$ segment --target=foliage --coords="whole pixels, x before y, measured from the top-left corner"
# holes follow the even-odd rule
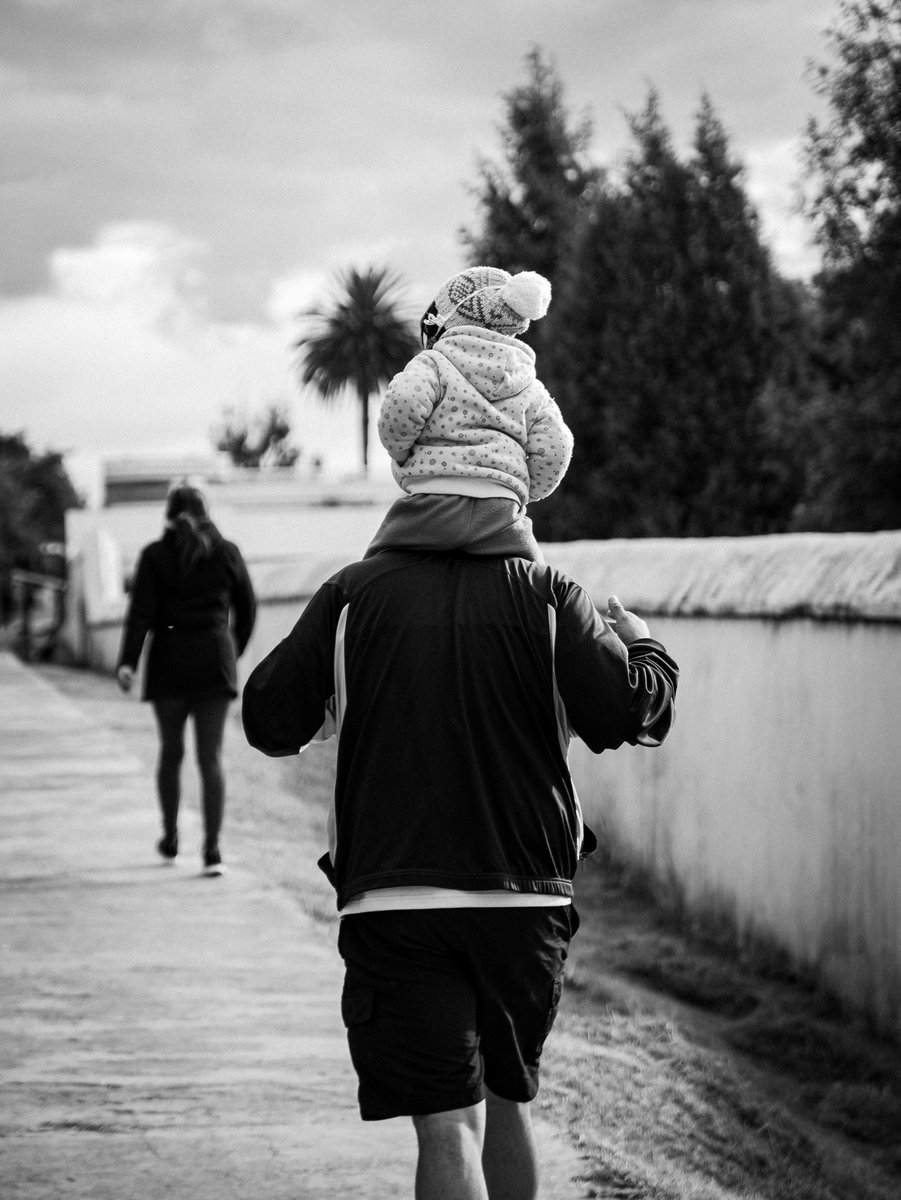
[[[805,416],[808,476],[807,491],[791,525],[794,529],[838,532],[901,529],[901,369],[896,356],[870,371],[857,362],[841,383],[836,378],[842,360],[847,360],[848,353],[832,340],[826,343],[826,375],[832,382],[810,403]],[[842,331],[836,340],[852,342],[851,356],[855,354],[854,339]]]
[[[81,503],[63,466],[62,456],[57,452],[33,453],[22,434],[0,435],[0,622],[9,616],[11,601],[11,572],[16,568],[35,571],[45,570],[47,555],[45,548],[49,543],[61,543],[64,538],[64,513],[68,508],[79,507]]]
[[[302,353],[300,380],[303,385],[313,385],[324,402],[331,402],[348,388],[355,393],[360,406],[363,474],[368,472],[370,398],[401,369],[419,347],[413,322],[402,314],[398,297],[399,277],[385,269],[370,268],[362,272],[352,268],[339,277],[339,294],[326,308],[316,307],[302,315],[315,321],[315,328],[298,339],[296,346]]]
[[[901,340],[898,336],[898,314],[901,310],[901,0],[882,3],[842,3],[839,22],[829,33],[835,62],[816,68],[815,89],[830,102],[830,119],[824,124],[809,122],[804,156],[809,174],[806,205],[824,253],[825,269],[817,280],[822,332],[819,354],[824,386],[810,412],[810,486],[797,522],[800,527],[839,530],[901,527]]]
[[[229,409],[225,410],[223,426],[214,433],[216,449],[225,452],[236,466],[253,468],[263,466],[284,468],[293,466],[300,454],[300,450],[290,444],[291,424],[285,406],[273,402],[254,422],[250,422],[245,414]]]
[[[816,188],[807,200],[807,210],[815,222],[818,240],[825,253],[827,266],[843,267],[856,265],[879,245],[897,221],[901,203],[901,0],[878,3],[843,2],[839,22],[827,35],[836,60],[835,65],[818,64],[815,69],[814,88],[828,100],[832,115],[825,125],[812,119],[807,128],[805,159],[808,175]]]
[[[509,271],[535,270],[555,283],[560,263],[567,253],[569,235],[595,191],[600,174],[585,158],[591,135],[591,124],[587,117],[571,127],[562,84],[553,65],[546,62],[536,47],[525,57],[527,80],[504,96],[506,122],[499,129],[502,146],[502,160],[499,164],[483,158],[478,164],[479,184],[473,190],[481,220],[478,229],[460,231],[470,263],[501,267]],[[540,334],[541,326],[532,326],[533,336]]]
[[[547,347],[539,367],[575,433],[573,466],[557,494],[534,511],[535,527],[543,538],[618,536],[701,536],[767,532],[784,526],[796,498],[796,475],[790,462],[790,444],[777,435],[789,400],[779,374],[781,331],[801,319],[797,294],[779,279],[762,244],[757,217],[744,192],[742,167],[732,158],[724,131],[707,97],[700,104],[691,160],[679,161],[652,89],[643,112],[629,119],[634,145],[621,183],[605,185],[595,200],[563,272],[548,322]]]

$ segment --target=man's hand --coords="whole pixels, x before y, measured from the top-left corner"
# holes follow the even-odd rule
[[[646,622],[635,614],[625,609],[616,596],[610,596],[608,600],[608,609],[606,617],[623,643],[627,645],[639,638],[646,638],[650,636],[649,628]]]
[[[133,668],[126,665],[121,665],[117,671],[117,679],[119,687],[124,693],[128,693],[131,689],[135,673]]]

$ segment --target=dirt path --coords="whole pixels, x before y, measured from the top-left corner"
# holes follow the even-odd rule
[[[540,1113],[571,1138],[585,1164],[580,1183],[585,1197],[674,1200],[895,1200],[901,1195],[901,1053],[843,1016],[835,1004],[791,977],[776,955],[751,947],[739,955],[726,939],[705,938],[666,917],[644,890],[609,863],[584,867],[578,881],[578,902],[583,921],[569,964],[564,1004],[545,1055]],[[224,850],[266,876],[320,923],[335,925],[333,893],[313,865],[324,844],[324,798],[329,790],[332,762],[327,748],[290,760],[267,760],[246,747],[236,721],[228,730],[226,751],[229,793]],[[149,708],[119,695],[110,679],[55,667],[41,667],[46,678],[121,733],[148,769],[148,803],[152,803],[150,780],[156,745]],[[198,806],[191,763],[185,771],[185,805]]]

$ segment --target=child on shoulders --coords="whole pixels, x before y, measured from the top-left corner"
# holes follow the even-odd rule
[[[392,505],[367,552],[367,557],[385,549],[458,550],[481,555],[513,555],[543,561],[526,512],[527,503],[545,498],[557,487],[570,462],[573,440],[557,405],[535,373],[535,352],[517,337],[548,310],[551,289],[548,280],[533,271],[512,275],[500,269],[480,266],[456,274],[441,287],[420,322],[424,349],[391,381],[378,420],[379,437],[392,459],[392,473],[406,495]]]

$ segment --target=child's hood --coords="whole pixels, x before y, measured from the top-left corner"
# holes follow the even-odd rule
[[[535,380],[535,353],[531,348],[514,337],[472,326],[462,326],[448,331],[433,347],[433,353],[443,355],[482,396],[491,401],[506,399],[520,393]]]

